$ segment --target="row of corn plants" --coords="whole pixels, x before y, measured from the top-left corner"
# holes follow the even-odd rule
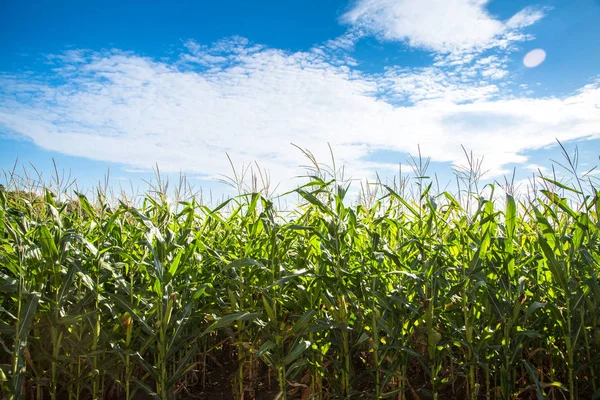
[[[194,196],[170,202],[165,184],[154,188],[135,204],[125,198],[109,200],[102,190],[88,197],[78,193],[68,201],[62,192],[47,188],[25,191],[8,182],[0,191],[0,397],[8,399],[123,399],[228,398],[243,399],[266,398],[339,399],[362,398],[420,399],[600,399],[600,194],[591,180],[574,179],[570,185],[540,175],[541,189],[529,196],[515,196],[506,185],[501,196],[496,184],[474,191],[478,175],[461,175],[457,194],[437,190],[425,173],[426,165],[415,163],[414,186],[378,184],[370,199],[353,204],[348,197],[350,184],[315,165],[306,184],[285,195],[299,205],[283,214],[271,198],[259,192],[243,193],[213,208],[203,204]]]

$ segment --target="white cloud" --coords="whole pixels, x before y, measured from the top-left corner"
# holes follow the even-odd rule
[[[536,164],[529,164],[525,166],[525,169],[531,172],[537,173],[539,172],[546,173],[548,170],[548,168],[544,166]]]
[[[250,44],[239,37],[205,48],[190,41],[175,62],[158,61],[119,51],[79,53],[76,57],[56,58],[63,64],[47,76],[11,75],[0,76],[0,126],[32,141],[43,148],[67,154],[122,164],[134,169],[150,169],[157,163],[164,172],[186,172],[212,179],[230,171],[225,152],[238,164],[259,160],[261,166],[270,171],[274,182],[282,182],[285,188],[295,183],[289,179],[302,171],[297,167],[307,161],[290,143],[312,150],[319,160],[329,161],[328,142],[332,145],[339,162],[348,164],[348,174],[358,178],[372,176],[374,169],[395,171],[395,165],[365,161],[371,152],[382,149],[403,152],[415,152],[417,145],[434,161],[462,163],[464,157],[461,144],[476,154],[485,156],[484,168],[490,170],[490,176],[504,173],[506,164],[527,162],[523,152],[552,144],[557,137],[563,141],[585,137],[600,137],[600,114],[595,106],[600,103],[600,83],[591,83],[568,97],[522,98],[512,95],[487,77],[489,70],[506,71],[502,57],[478,58],[452,65],[452,57],[437,60],[438,65],[416,69],[390,69],[380,74],[367,74],[345,64],[321,47],[305,52],[292,53]],[[64,83],[55,85],[57,74]]]
[[[523,61],[524,65],[529,68],[533,68],[538,66],[543,63],[546,57],[546,52],[542,49],[535,49],[530,51],[524,56]]]
[[[538,9],[530,7],[527,7],[522,10],[509,19],[506,23],[506,28],[518,29],[530,26],[536,23],[544,17],[544,13],[542,9]]]
[[[511,42],[524,40],[528,37],[520,33],[520,29],[532,25],[543,17],[543,10],[529,7],[522,10],[505,22],[493,17],[486,9],[487,0],[357,0],[352,9],[342,16],[342,22],[359,27],[385,40],[406,42],[409,46],[444,53],[461,52],[485,49],[492,47],[507,47]]]

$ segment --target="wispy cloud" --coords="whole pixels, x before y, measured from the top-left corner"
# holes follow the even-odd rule
[[[526,38],[520,30],[540,20],[544,14],[543,9],[530,7],[522,10],[506,21],[502,21],[489,14],[485,7],[489,0],[357,0],[351,10],[342,16],[342,22],[356,26],[385,40],[406,42],[409,46],[437,52],[450,53],[486,49],[493,47],[505,47],[514,41],[519,41]]]

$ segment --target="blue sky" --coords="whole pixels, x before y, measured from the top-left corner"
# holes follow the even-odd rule
[[[0,20],[0,168],[11,169],[17,157],[22,165],[32,164],[47,177],[53,169],[53,158],[61,169],[70,170],[85,187],[103,179],[109,167],[113,184],[131,181],[136,185],[151,178],[155,164],[166,174],[186,173],[193,182],[215,192],[221,191],[218,179],[231,171],[226,153],[238,168],[257,162],[284,189],[298,181],[292,178],[302,173],[303,155],[291,143],[310,150],[323,162],[329,161],[328,142],[349,176],[359,179],[392,176],[420,146],[421,152],[432,159],[431,170],[443,181],[452,179],[451,167],[465,163],[462,145],[483,159],[488,180],[501,180],[516,167],[518,179],[523,179],[558,156],[557,137],[570,149],[579,146],[582,171],[597,164],[600,148],[600,0],[549,1],[461,0],[323,0],[319,1],[122,2],[2,1]]]

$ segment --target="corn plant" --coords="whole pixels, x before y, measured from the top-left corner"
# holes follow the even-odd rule
[[[419,157],[409,160],[415,176],[387,184],[379,181],[365,185],[358,203],[351,200],[352,184],[335,164],[326,167],[303,149],[311,164],[305,182],[277,198],[256,183],[269,181],[262,175],[246,187],[243,173],[233,178],[238,194],[216,206],[203,203],[191,190],[179,188],[170,196],[168,182],[160,179],[139,199],[112,196],[106,186],[84,194],[56,179],[49,182],[20,179],[14,171],[7,173],[0,200],[0,397],[12,399],[107,399],[217,397],[252,399],[265,391],[270,398],[521,399],[600,399],[600,193],[593,175],[578,172],[576,156],[565,155],[566,163],[556,165],[570,173],[571,180],[539,174],[535,191],[523,196],[511,184],[483,183],[481,163],[467,153],[467,168],[457,168],[455,190],[440,190],[435,177],[427,176],[428,160]],[[295,205],[287,210],[276,205],[283,200]]]

